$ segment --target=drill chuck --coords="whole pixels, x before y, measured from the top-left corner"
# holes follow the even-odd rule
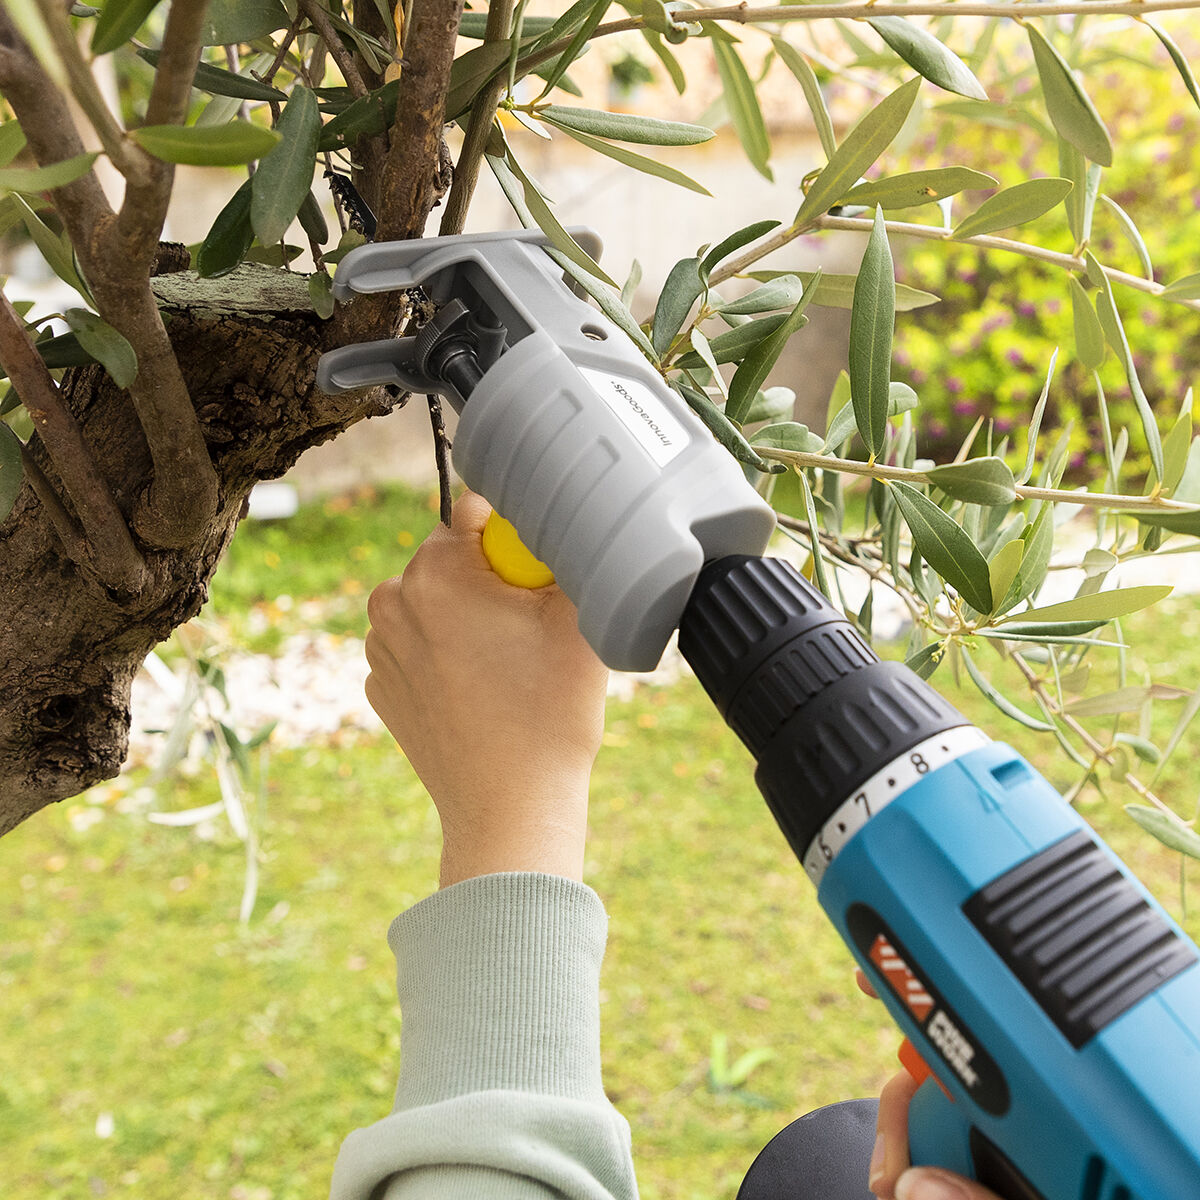
[[[968,720],[901,663],[881,661],[847,618],[836,609],[789,564],[781,559],[734,555],[713,562],[702,570],[680,623],[679,648],[723,716],[757,760],[756,780],[795,854],[804,861],[811,845],[844,802],[889,765],[944,731],[969,725]]]

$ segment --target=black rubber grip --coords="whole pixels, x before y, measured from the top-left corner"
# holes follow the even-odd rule
[[[679,648],[722,715],[758,761],[756,780],[794,851],[801,857],[827,818],[864,781],[927,737],[970,722],[902,663],[880,661],[849,620],[783,559],[731,556],[712,563],[701,572],[680,624]]]
[[[1162,984],[1198,961],[1194,948],[1177,935],[1087,831],[1080,831],[1040,852],[977,892],[963,907],[967,915],[1076,1049]]]

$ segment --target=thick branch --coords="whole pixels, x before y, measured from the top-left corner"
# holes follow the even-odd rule
[[[319,33],[352,93],[356,98],[368,95],[368,89],[351,56],[342,42],[331,20],[328,12],[318,0],[300,0],[300,9]]]
[[[44,166],[85,153],[85,149],[63,95],[41,66],[14,26],[4,6],[0,4],[0,92],[12,107],[38,164]],[[67,226],[75,246],[79,249],[77,238],[94,236],[114,214],[94,172],[88,174],[52,192],[55,208]]]
[[[449,76],[454,57],[462,0],[430,0],[414,6],[397,106],[397,119],[390,132],[390,143],[382,174],[377,241],[420,237],[437,194],[437,183],[440,171],[440,149]]]
[[[208,0],[191,0],[187,4],[177,1],[170,6],[146,115],[146,125],[181,124],[186,120],[193,79],[201,52]],[[138,150],[145,169],[135,178],[131,178],[118,219],[116,257],[113,262],[128,263],[131,274],[147,275],[164,223],[173,185],[174,166]]]
[[[90,566],[107,586],[127,594],[138,591],[144,579],[145,564],[130,535],[128,527],[94,461],[78,423],[63,402],[60,393],[6,295],[0,292],[0,360],[23,402],[75,508],[93,559],[79,565]],[[65,549],[79,551],[79,546],[64,540]],[[51,508],[51,516],[59,515]]]
[[[442,236],[460,233],[464,227],[466,215],[476,185],[485,147],[491,131],[500,97],[506,86],[506,78],[498,72],[480,92],[473,103],[467,129],[439,230]],[[495,0],[489,6],[484,42],[502,41],[509,35],[514,0]]]

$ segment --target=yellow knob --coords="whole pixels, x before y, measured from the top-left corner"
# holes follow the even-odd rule
[[[488,517],[482,536],[482,549],[493,570],[506,582],[513,585],[533,589],[546,586],[554,582],[553,572],[526,548],[512,524],[494,511]]]

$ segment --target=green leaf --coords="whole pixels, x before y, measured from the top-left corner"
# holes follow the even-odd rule
[[[1173,590],[1170,585],[1151,585],[1116,589],[1076,597],[1071,600],[1010,615],[1005,621],[1018,621],[1025,624],[1071,621],[1095,621],[1104,622],[1139,611],[1161,600]]]
[[[776,220],[766,220],[753,223],[739,230],[722,240],[705,255],[700,266],[701,275],[706,278],[718,263],[739,249],[779,226],[780,222]]]
[[[1112,166],[1112,147],[1108,132],[1090,99],[1076,79],[1069,65],[1058,52],[1032,24],[1026,26],[1050,120],[1059,134],[1093,162],[1106,166]]]
[[[103,365],[119,388],[128,388],[136,377],[138,369],[136,353],[126,338],[96,314],[81,308],[68,308],[63,315],[83,348],[90,356]]]
[[[965,190],[991,189],[997,185],[997,180],[991,176],[960,166],[901,174],[859,184],[846,192],[842,204],[878,205],[885,209],[901,209],[938,201]]]
[[[670,271],[655,309],[652,327],[651,341],[659,357],[664,355],[681,328],[693,304],[703,291],[705,286],[698,273],[699,258],[691,257],[677,262]]]
[[[872,231],[861,263],[855,288],[849,335],[849,369],[852,399],[857,428],[873,458],[883,449],[887,422],[894,315],[894,269],[882,211],[877,207]]]
[[[661,35],[643,27],[640,32],[652,51],[659,59],[668,73],[678,94],[682,95],[686,89],[686,76],[674,54],[662,43]]]
[[[143,24],[159,0],[107,0],[99,14],[93,31],[91,50],[94,55],[103,55],[115,50],[129,41]]]
[[[197,272],[201,277],[210,278],[228,273],[242,262],[254,239],[251,216],[252,179],[247,179],[221,210],[201,245],[196,257]]]
[[[1174,423],[1163,443],[1164,473],[1161,483],[1165,493],[1171,495],[1180,481],[1187,465],[1192,439],[1192,420],[1190,411],[1185,411]]]
[[[65,71],[37,0],[5,0],[4,7],[9,17],[51,79],[66,91],[67,83]]]
[[[35,194],[61,187],[78,179],[88,173],[100,152],[86,152],[46,166],[30,168],[0,168],[0,190],[30,194]]]
[[[1168,816],[1160,810],[1149,806],[1130,804],[1123,807],[1133,820],[1165,846],[1195,859],[1200,859],[1200,834],[1181,822]]]
[[[905,659],[905,665],[922,679],[927,680],[933,675],[945,655],[945,645],[940,642],[933,642],[912,654]]]
[[[1029,715],[1008,699],[979,671],[965,648],[960,648],[962,661],[970,678],[980,692],[997,708],[1006,715],[1028,728],[1041,732],[1052,732],[1055,727],[1051,724]]]
[[[804,312],[810,302],[814,289],[810,288],[775,331],[756,345],[745,357],[733,376],[730,386],[730,396],[725,413],[731,421],[742,421],[750,409],[756,396],[792,334],[806,323]]]
[[[562,226],[533,182],[524,171],[504,142],[505,156],[501,160],[490,154],[486,156],[503,189],[519,215],[528,214],[532,222],[544,232],[552,245],[584,271],[616,289],[617,285],[585,252]],[[513,182],[520,185],[521,193],[519,197]],[[521,198],[524,202],[518,207]]]
[[[852,402],[845,402],[837,410],[827,426],[826,439],[826,449],[835,449],[853,433],[856,427],[855,415]],[[892,417],[913,410],[918,404],[918,395],[907,385],[894,380],[888,387],[888,416]],[[846,390],[849,391],[849,377],[843,372],[839,377],[838,384],[846,380]]]
[[[791,421],[794,412],[796,396],[792,389],[782,386],[775,386],[759,391],[744,423],[749,425],[764,421],[773,423],[783,421]]]
[[[974,608],[981,613],[991,612],[992,604],[988,563],[964,529],[920,491],[910,485],[897,481],[890,484],[893,495],[912,534],[914,544],[928,564]]]
[[[1071,181],[1058,178],[1040,178],[1027,181],[1004,190],[991,197],[954,229],[952,236],[957,239],[996,232],[1021,224],[1040,216],[1062,201],[1072,189]]]
[[[241,99],[284,102],[287,98],[286,93],[249,76],[231,72],[200,60],[192,81],[192,87],[210,94]],[[153,66],[157,66],[162,51],[147,47],[137,47],[136,52],[139,57]]]
[[[300,207],[298,217],[302,228],[308,237],[318,246],[323,246],[329,239],[329,232],[327,223],[314,194],[310,189]]]
[[[984,457],[978,459],[935,467],[926,472],[927,478],[950,498],[970,503],[992,506],[1010,504],[1016,499],[1015,482],[1011,469],[1002,459],[995,457]]]
[[[868,17],[868,22],[900,57],[936,86],[972,99],[985,101],[989,98],[982,85],[962,60],[931,34],[901,17]]]
[[[588,42],[610,5],[611,0],[596,0],[585,18],[573,35],[568,45],[545,77],[545,85],[541,94],[545,95],[556,85],[568,68],[586,47]]]
[[[1078,716],[1114,715],[1138,711],[1149,702],[1156,700],[1178,700],[1190,695],[1186,689],[1158,684],[1140,686],[1130,686],[1081,698],[1067,704],[1066,711]]]
[[[728,398],[726,384],[712,355],[707,338],[698,328],[693,327],[689,332],[689,341],[695,351],[699,356],[712,377],[712,383],[717,387],[724,399]]]
[[[394,120],[400,81],[395,80],[356,100],[322,127],[318,148],[323,152],[350,147],[360,138],[366,136],[377,136],[390,127]],[[496,46],[494,42],[486,46]]]
[[[278,0],[212,0],[209,6],[207,26],[203,39],[205,45],[224,45],[250,42],[287,27],[289,23],[288,12]]]
[[[1016,482],[1022,485],[1026,483],[1032,474],[1034,466],[1038,434],[1048,398],[1050,388],[1054,375],[1058,351],[1057,346],[1051,356],[1042,390],[1028,426],[1027,437],[1027,451],[1025,463],[1020,477]]]
[[[1200,108],[1200,88],[1186,58],[1177,45],[1163,29],[1151,22],[1143,20],[1143,23],[1151,29],[1168,52],[1189,93],[1196,104]]]
[[[710,339],[709,346],[718,364],[743,360],[752,348],[780,327],[787,318],[787,314],[775,314],[756,320],[747,322]],[[698,355],[689,352],[677,359],[673,365],[683,369],[691,369],[702,365]]]
[[[728,449],[738,460],[767,473],[780,474],[788,470],[785,464],[777,462],[771,463],[761,457],[741,432],[704,393],[685,384],[675,384],[676,390],[685,398],[689,405],[718,441]]]
[[[315,272],[308,277],[307,289],[314,308],[320,318],[327,319],[332,316],[335,308],[335,303],[332,291],[332,280],[328,272]]]
[[[812,301],[815,305],[850,309],[853,305],[853,298],[857,275],[822,275]],[[897,282],[895,286],[895,311],[908,311],[940,302],[939,296]],[[764,271],[745,272],[746,277],[765,282],[786,274],[798,274],[807,287],[815,274],[802,271]]]
[[[558,125],[563,132],[583,145],[595,151],[642,172],[668,181],[703,195],[712,196],[710,191],[684,173],[664,163],[636,153],[618,145],[594,137],[581,131]]]
[[[23,467],[21,455],[22,443],[10,426],[0,420],[0,522],[4,521],[11,511],[23,480]]]
[[[824,447],[824,439],[810,430],[806,425],[790,421],[766,426],[755,433],[750,439],[751,445],[764,446],[807,453],[820,453]]]
[[[1072,189],[1064,203],[1069,225],[1077,247],[1084,245],[1090,240],[1095,202],[1098,194],[1103,168],[1098,164],[1090,163],[1080,151],[1060,136],[1057,140],[1059,157],[1059,175],[1072,181]]]
[[[1095,310],[1085,290],[1072,273],[1068,278],[1071,293],[1077,358],[1082,365],[1089,370],[1099,368],[1105,356],[1105,343],[1104,334]]]
[[[714,131],[701,126],[629,114],[559,105],[546,105],[538,110],[539,117],[561,127],[600,137],[631,143],[665,146],[682,146],[702,143],[715,137]]]
[[[88,295],[86,285],[77,272],[69,241],[53,233],[38,216],[21,195],[13,193],[11,202],[16,205],[27,231],[45,260],[58,277],[84,295]]]
[[[241,165],[258,159],[269,153],[279,143],[280,135],[274,131],[237,119],[225,125],[208,127],[167,125],[147,126],[130,131],[129,136],[150,154],[162,160],[179,164],[219,166]]]
[[[281,241],[310,191],[315,169],[321,122],[316,96],[310,89],[298,84],[293,89],[276,127],[280,142],[263,156],[252,178],[251,221],[255,234],[264,246]]]
[[[1154,281],[1154,271],[1149,252],[1142,236],[1133,221],[1121,206],[1109,196],[1101,194],[1100,199],[1115,215],[1125,234],[1137,254],[1143,275],[1149,280]]]
[[[795,224],[801,226],[821,215],[840,200],[893,141],[911,110],[922,78],[916,77],[901,86],[870,110],[847,136],[827,165],[813,181],[796,215]]]
[[[1142,388],[1121,319],[1114,299],[1109,281],[1089,249],[1084,255],[1089,275],[1099,288],[1096,300],[1097,315],[1107,340],[1122,362],[1141,421],[1156,478],[1160,480],[1164,477],[1163,453],[1158,425],[1152,408]]]
[[[754,85],[736,49],[725,41],[714,41],[713,49],[727,107],[733,126],[751,164],[770,182],[774,179],[769,163],[771,148],[763,116]]]
[[[1200,273],[1195,273],[1180,278],[1165,286],[1162,293],[1163,297],[1175,300],[1183,300],[1200,299]]]
[[[804,293],[804,286],[798,275],[784,274],[739,298],[717,306],[714,311],[728,316],[757,314],[794,306]]]
[[[806,58],[781,36],[772,37],[773,46],[780,58],[800,83],[814,120],[814,124],[822,145],[827,160],[832,158],[837,148],[833,125],[816,76]]]
[[[26,136],[18,121],[14,119],[0,123],[0,166],[7,167],[27,144]]]
[[[1025,553],[1026,543],[1019,537],[1015,537],[998,548],[989,561],[989,579],[994,604],[997,598],[1003,598],[1007,596],[1016,577]]]

